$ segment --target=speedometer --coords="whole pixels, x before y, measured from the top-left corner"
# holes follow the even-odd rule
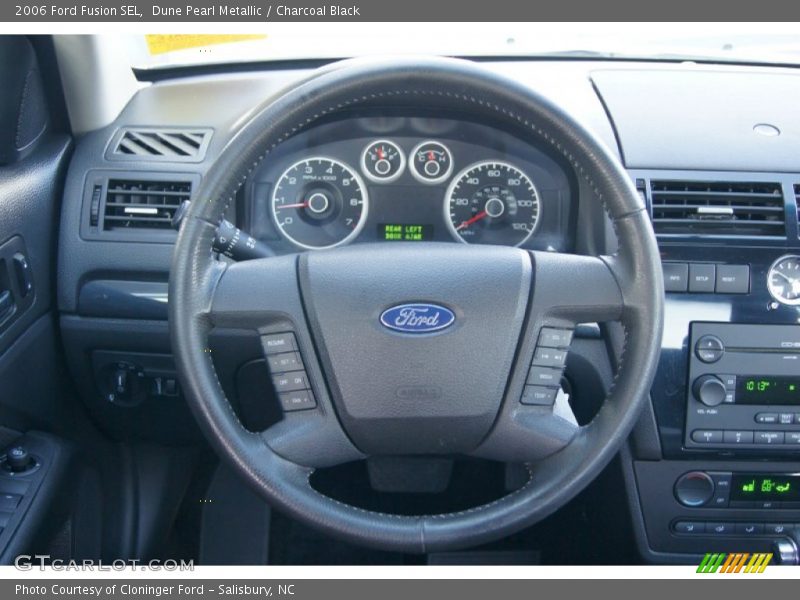
[[[531,180],[524,172],[508,163],[496,161],[487,161],[474,164],[460,172],[449,186],[445,199],[445,219],[451,232],[455,238],[465,243],[519,246],[529,239],[539,223],[541,210],[539,196]]]
[[[343,163],[333,159],[322,157],[312,157],[295,163],[285,170],[276,183],[272,198],[272,213],[278,227],[284,236],[298,246],[308,249],[330,248],[348,242],[359,234],[365,224],[368,207],[367,193],[362,181],[355,171]]]

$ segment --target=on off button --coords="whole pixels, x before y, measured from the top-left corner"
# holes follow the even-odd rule
[[[722,357],[725,351],[724,344],[718,337],[711,335],[704,335],[697,340],[695,347],[695,354],[699,360],[705,363],[713,363],[719,361]]]

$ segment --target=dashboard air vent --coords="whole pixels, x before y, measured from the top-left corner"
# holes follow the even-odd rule
[[[749,182],[724,182],[651,180],[651,199],[653,226],[657,234],[740,236],[755,237],[786,237],[784,202],[781,185],[777,183]]]
[[[125,159],[134,159],[138,158],[154,160],[189,162],[198,162],[203,159],[212,132],[207,129],[195,129],[127,128],[117,133],[111,147],[110,158]]]
[[[133,229],[170,229],[173,215],[184,200],[190,199],[192,184],[188,182],[131,180],[125,179],[108,179],[104,209],[103,230]]]

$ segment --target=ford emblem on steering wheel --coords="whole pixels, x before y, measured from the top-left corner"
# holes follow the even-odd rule
[[[455,323],[455,314],[447,308],[441,305],[426,303],[411,303],[393,306],[383,312],[380,317],[382,325],[394,331],[416,334],[429,333],[445,329]]]

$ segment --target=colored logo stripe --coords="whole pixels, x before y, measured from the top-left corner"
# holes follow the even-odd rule
[[[758,553],[752,554],[746,553],[734,553],[730,554],[722,553],[707,553],[696,570],[697,573],[737,573],[742,572],[747,573],[763,573],[773,557],[773,553]]]

